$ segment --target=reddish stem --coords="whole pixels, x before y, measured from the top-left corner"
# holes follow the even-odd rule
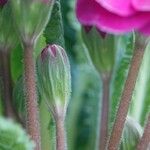
[[[149,113],[148,121],[145,127],[144,133],[141,139],[138,144],[137,149],[138,150],[148,150],[150,147],[150,115]]]
[[[56,150],[66,150],[67,146],[66,148],[66,136],[65,133],[66,135],[65,130],[64,119],[60,117],[59,116],[56,120]]]
[[[100,111],[101,117],[100,133],[99,148],[100,150],[104,150],[106,146],[107,142],[108,132],[108,122],[109,106],[109,89],[110,79],[110,75],[108,74],[103,74],[102,77],[103,87],[103,91],[102,106],[102,110]]]
[[[108,146],[108,150],[117,150],[118,148],[122,133],[124,125],[128,111],[129,105],[131,101],[132,96],[132,92],[133,92],[138,75],[139,69],[140,68],[144,53],[144,51],[143,46],[141,50],[141,45],[140,48],[136,49],[134,52],[134,53],[131,64],[128,75],[125,85],[124,89],[119,106],[116,118],[111,135]]]
[[[31,137],[35,142],[36,143],[36,147],[35,150],[41,150],[40,128],[39,123],[38,108],[37,97],[36,88],[35,71],[35,67],[33,55],[33,44],[24,44],[24,56],[25,74],[25,84],[26,100],[27,118],[27,128],[28,132]]]

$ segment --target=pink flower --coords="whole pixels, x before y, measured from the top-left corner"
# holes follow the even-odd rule
[[[95,26],[101,30],[105,31],[106,32],[117,33],[122,33],[131,31],[135,29],[146,34],[150,34],[150,0],[77,0],[76,12],[78,20],[82,23],[80,24],[91,26]]]

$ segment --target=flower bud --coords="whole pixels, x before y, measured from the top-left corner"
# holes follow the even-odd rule
[[[115,37],[112,35],[106,33],[102,31],[101,31],[95,27],[89,26],[84,26],[82,29],[82,34],[83,40],[89,52],[89,54],[94,65],[97,70],[102,73],[108,73],[112,71],[114,65],[115,59]]]
[[[57,45],[48,45],[42,52],[40,56],[38,58],[37,65],[38,79],[39,85],[38,85],[40,93],[44,100],[46,100],[47,103],[50,109],[54,116],[55,118],[55,115],[65,115],[67,105],[70,97],[71,87],[71,82],[70,67],[68,58],[66,53],[64,49],[61,47]]]
[[[46,25],[49,19],[51,12],[51,11],[53,4],[53,0],[11,0],[13,15],[15,19],[16,24],[20,34],[23,41],[24,42],[28,42],[32,40],[34,41],[39,35]]]
[[[124,129],[121,143],[120,148],[122,150],[132,150],[136,149],[137,144],[142,135],[142,129],[140,125],[138,124],[140,123],[138,123],[130,117],[127,117],[127,118]]]

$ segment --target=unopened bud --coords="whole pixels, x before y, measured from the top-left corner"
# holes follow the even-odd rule
[[[40,56],[38,58],[37,65],[38,79],[39,85],[38,85],[40,93],[44,100],[46,100],[47,103],[50,109],[54,116],[57,115],[65,115],[67,105],[70,97],[71,87],[71,82],[70,67],[68,58],[66,53],[64,49],[61,47],[57,45],[48,45],[42,52]]]
[[[92,61],[95,67],[99,72],[103,73],[107,73],[112,71],[114,65],[115,59],[115,37],[112,35],[106,33],[102,31],[101,31],[95,27],[89,26],[84,26],[82,29],[82,34],[83,40],[87,48]]]

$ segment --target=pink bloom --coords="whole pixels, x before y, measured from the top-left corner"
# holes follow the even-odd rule
[[[150,34],[150,0],[77,0],[77,4],[76,9],[77,17],[81,24],[91,26],[95,26],[101,30],[106,31],[104,32],[118,33],[122,33],[131,31],[134,29],[138,30],[146,34]]]

